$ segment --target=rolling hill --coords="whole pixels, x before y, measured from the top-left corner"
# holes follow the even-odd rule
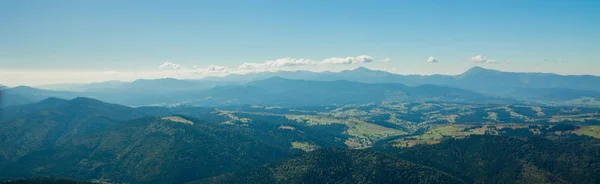
[[[198,181],[195,183],[597,183],[600,179],[600,162],[598,140],[584,138],[568,140],[551,140],[537,137],[521,138],[485,135],[487,136],[474,136],[461,140],[450,139],[436,145],[425,145],[404,149],[380,150],[350,150],[342,148],[326,149],[312,152],[292,158],[281,163],[266,165],[262,167],[227,174]]]
[[[426,167],[408,162],[383,153],[374,152],[362,150],[353,150],[338,148],[332,148],[315,151],[293,158],[279,164],[270,164],[263,167],[207,179],[196,183],[416,183],[465,183],[457,178],[433,168]]]
[[[50,98],[37,103],[19,106],[11,106],[6,108],[0,121],[0,178],[23,178],[45,176],[59,176],[88,181],[95,179],[117,182],[154,183],[181,183],[269,163],[303,151],[293,147],[294,143],[310,144],[318,147],[342,145],[328,132],[296,126],[290,130],[282,129],[280,124],[257,121],[249,125],[241,126],[222,124],[226,119],[205,108],[168,108],[156,107],[134,108],[115,104],[111,104],[92,99],[79,97],[72,100]],[[189,114],[206,119],[202,120],[184,115],[174,115],[173,113]]]

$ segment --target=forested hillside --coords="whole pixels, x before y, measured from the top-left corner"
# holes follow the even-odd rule
[[[523,183],[543,181],[549,183],[598,183],[600,132],[598,108],[586,108],[488,104],[469,104],[422,102],[400,102],[390,101],[357,105],[333,105],[290,108],[271,106],[222,106],[218,108],[185,106],[177,107],[131,107],[108,103],[88,98],[77,98],[70,100],[49,98],[38,103],[3,108],[0,125],[0,179],[14,179],[44,177],[70,178],[81,181],[92,181],[142,183],[183,183],[188,182],[211,183],[310,183],[324,181],[334,183],[488,183]]]
[[[341,148],[328,149],[316,151],[293,158],[279,164],[270,164],[262,167],[224,175],[199,181],[196,183],[354,183],[598,183],[600,179],[600,141],[588,138],[574,137],[567,140],[551,140],[539,137],[523,138],[496,136],[472,136],[462,140],[456,140],[450,139],[436,145],[423,145],[405,149],[380,150],[376,148],[372,150],[352,150]]]

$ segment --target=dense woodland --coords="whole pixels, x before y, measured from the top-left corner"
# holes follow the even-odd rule
[[[423,145],[405,149],[380,150],[376,148],[367,150],[351,150],[343,148],[324,149],[301,155],[278,164],[270,164],[257,169],[252,169],[202,180],[198,183],[356,183],[598,183],[600,179],[600,145],[598,140],[582,137],[576,137],[557,140],[551,140],[537,137],[525,138],[485,135],[487,136],[472,136],[466,139],[459,140],[449,139],[439,144],[433,145]]]
[[[592,137],[597,123],[593,116],[586,116],[596,110],[587,108],[571,109],[549,107],[533,108],[544,112],[521,110],[528,118],[501,115],[498,110],[509,111],[527,106],[478,105],[431,103],[392,103],[351,106],[315,106],[291,109],[254,106],[234,106],[217,109],[202,107],[145,107],[135,108],[106,103],[88,98],[66,100],[51,98],[38,103],[4,108],[0,129],[0,178],[13,182],[48,182],[48,179],[17,180],[24,178],[49,177],[89,181],[145,183],[305,183],[323,182],[334,183],[530,183],[598,183],[600,174],[600,141]],[[464,115],[470,123],[464,124],[452,124],[443,118],[445,113],[461,113],[454,108],[473,111]],[[546,115],[550,118],[564,117],[580,117],[584,121],[568,118],[561,123],[539,124]],[[418,144],[407,147],[399,146],[398,141],[434,141],[429,144]],[[524,123],[511,125],[502,122],[521,119]],[[489,119],[489,112],[498,112],[496,120]],[[415,127],[412,122],[430,122]],[[368,109],[380,110],[361,113]],[[397,122],[394,118],[404,119]]]
[[[361,68],[337,73],[289,72],[264,73],[199,80],[158,79],[129,82],[111,82],[65,86],[65,91],[39,89],[23,86],[11,88],[0,86],[0,180],[8,183],[103,182],[126,183],[439,183],[600,183],[600,140],[600,111],[595,100],[598,95],[597,88],[589,84],[599,80],[595,77],[503,72],[476,67],[458,76],[405,76]]]

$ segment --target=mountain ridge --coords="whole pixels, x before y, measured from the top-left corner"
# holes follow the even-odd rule
[[[439,101],[454,102],[477,103],[511,103],[515,101],[487,96],[474,92],[442,86],[430,85],[423,85],[413,87],[398,83],[364,83],[346,80],[326,81],[318,81],[295,79],[287,79],[280,77],[273,77],[268,79],[253,81],[241,86],[234,86],[215,88],[205,91],[202,96],[211,97],[204,100],[199,100],[190,103],[193,105],[236,105],[249,104],[266,105],[289,106],[304,106],[338,104],[347,104],[358,103],[379,102],[387,100],[396,101]]]
[[[346,70],[339,72],[313,72],[307,71],[250,73],[245,75],[232,74],[235,80],[227,82],[227,77],[200,80],[180,80],[171,78],[155,79],[140,79],[130,83],[118,83],[118,87],[98,88],[90,88],[90,91],[80,92],[43,90],[24,86],[2,89],[2,106],[25,104],[35,102],[49,97],[72,98],[79,96],[91,97],[105,101],[133,106],[193,104],[204,99],[223,95],[218,93],[219,90],[232,89],[250,92],[260,96],[251,97],[256,99],[265,98],[269,95],[257,90],[255,84],[270,82],[273,88],[263,88],[264,90],[284,92],[276,88],[275,83],[282,83],[286,79],[297,84],[302,84],[305,89],[296,88],[300,91],[304,91],[303,95],[315,96],[310,92],[316,92],[315,88],[327,88],[326,84],[333,85],[352,84],[348,82],[364,83],[356,86],[374,87],[387,91],[382,86],[388,86],[397,85],[396,90],[403,84],[403,88],[414,87],[414,89],[449,90],[457,92],[453,88],[463,90],[465,94],[472,92],[492,98],[505,99],[550,105],[600,106],[600,96],[594,93],[600,93],[600,77],[594,76],[564,76],[556,74],[506,72],[480,67],[474,67],[459,75],[454,76],[448,75],[398,75],[383,71],[373,70],[363,67],[352,70]],[[224,105],[215,101],[203,105]],[[573,90],[569,95],[559,96],[567,90]],[[354,100],[347,99],[336,102],[347,103]],[[536,95],[540,91],[552,95]],[[251,94],[239,94],[240,97],[247,96]],[[431,85],[441,86],[434,89]],[[343,88],[334,88],[338,90],[347,90]],[[355,89],[360,92],[367,89]],[[281,84],[291,89],[292,86]],[[528,90],[532,93],[522,93]],[[282,97],[280,100],[289,100]],[[228,101],[222,98],[223,102]]]

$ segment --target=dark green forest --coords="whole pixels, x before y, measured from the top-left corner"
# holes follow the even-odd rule
[[[591,138],[578,137],[556,140],[552,140],[538,137],[524,138],[485,135],[483,136],[473,136],[460,140],[449,139],[439,144],[433,145],[423,145],[405,149],[382,149],[376,148],[364,150],[352,150],[344,148],[333,148],[320,150],[295,157],[278,164],[270,164],[256,169],[252,169],[202,180],[196,183],[598,183],[600,179],[600,142]]]
[[[73,179],[64,182],[90,181],[140,183],[401,183],[598,183],[600,179],[600,142],[595,137],[597,132],[596,108],[580,108],[426,103],[398,103],[390,102],[381,104],[313,106],[290,108],[258,106],[233,106],[217,108],[199,107],[130,107],[108,103],[88,98],[76,98],[72,100],[50,98],[37,103],[3,108],[0,130],[0,178],[10,183],[54,182],[60,179],[45,179],[40,177]],[[521,123],[507,125],[508,121]]]

